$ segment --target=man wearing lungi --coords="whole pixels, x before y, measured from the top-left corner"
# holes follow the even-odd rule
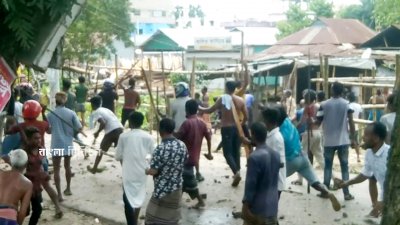
[[[12,167],[12,171],[4,171],[0,170],[0,224],[4,224],[13,225],[22,224],[27,214],[28,206],[29,208],[33,188],[32,183],[22,174],[25,170],[27,165],[28,157],[25,151],[20,149],[10,152],[9,156],[9,160]],[[17,212],[18,206],[20,206],[18,211]]]
[[[198,204],[196,204],[194,208],[204,207],[205,203],[200,195],[197,184],[194,168],[199,165],[199,162],[203,138],[206,138],[207,142],[208,150],[208,154],[205,154],[206,158],[210,160],[212,159],[211,148],[211,134],[204,121],[201,120],[197,115],[198,107],[198,103],[193,99],[186,102],[185,107],[187,120],[186,118],[185,122],[181,126],[179,130],[174,136],[184,142],[187,148],[189,157],[185,163],[183,175],[183,192],[187,192],[192,199],[198,198]]]
[[[178,225],[181,217],[180,213],[182,193],[182,176],[184,168],[184,164],[187,159],[187,150],[185,144],[181,141],[175,138],[173,134],[175,127],[175,123],[172,119],[165,118],[160,121],[159,127],[159,131],[162,141],[156,148],[154,151],[150,165],[150,168],[145,171],[147,175],[150,175],[154,177],[154,191],[147,208],[145,223],[147,225]]]

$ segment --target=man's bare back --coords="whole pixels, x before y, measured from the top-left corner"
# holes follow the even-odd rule
[[[219,104],[219,110],[220,108],[222,114],[221,119],[221,127],[224,127],[235,126],[235,121],[233,115],[232,109],[228,110],[223,104],[222,106],[222,102],[221,98],[218,100],[216,104]],[[245,122],[247,119],[247,115],[245,107],[245,104],[243,99],[235,95],[232,95],[232,99],[234,103],[238,114],[241,112],[244,115],[246,115],[244,119]]]
[[[133,89],[129,88],[124,90],[125,101],[124,104],[124,108],[131,109],[132,109],[136,110],[140,104],[140,96],[138,92]]]
[[[28,205],[30,200],[32,192],[32,183],[24,176],[20,172],[12,170],[12,171],[0,171],[0,205],[8,206],[13,208],[18,209],[19,204],[26,198],[28,199]]]

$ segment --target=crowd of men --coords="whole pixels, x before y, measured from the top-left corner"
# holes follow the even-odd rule
[[[298,108],[291,91],[286,90],[281,102],[255,106],[253,96],[246,89],[248,81],[242,82],[226,81],[225,92],[210,107],[207,87],[202,89],[202,96],[191,99],[188,83],[180,82],[175,87],[176,98],[171,104],[169,113],[159,121],[158,130],[162,141],[157,145],[150,134],[142,128],[145,118],[138,110],[140,106],[140,96],[135,89],[135,78],[125,77],[116,85],[124,90],[125,101],[120,122],[115,113],[115,101],[119,98],[112,82],[106,80],[103,90],[89,100],[92,112],[90,124],[97,123],[99,128],[94,132],[95,141],[103,130],[104,134],[93,167],[86,168],[92,173],[103,172],[99,166],[103,155],[114,145],[116,149],[115,159],[122,164],[123,195],[127,225],[138,225],[139,212],[145,203],[147,176],[154,176],[154,190],[146,209],[145,225],[178,224],[181,218],[180,212],[182,193],[187,193],[191,199],[197,199],[196,209],[206,207],[204,197],[200,192],[197,184],[205,179],[200,172],[200,160],[203,138],[207,141],[206,159],[212,160],[211,146],[211,127],[210,114],[217,113],[220,119],[223,155],[233,175],[232,187],[237,187],[242,179],[240,158],[242,145],[247,149],[247,166],[242,211],[238,213],[247,225],[278,225],[278,206],[281,195],[286,188],[286,178],[297,172],[300,178],[292,183],[301,186],[303,177],[319,193],[319,197],[329,200],[335,212],[341,209],[341,205],[330,189],[342,187],[345,200],[353,200],[354,196],[349,191],[348,186],[369,179],[371,199],[373,206],[370,216],[378,217],[382,212],[387,158],[395,115],[394,94],[387,97],[388,115],[381,115],[380,122],[373,122],[366,127],[363,137],[363,147],[366,151],[364,168],[357,177],[349,179],[349,146],[355,148],[359,160],[359,139],[353,118],[361,118],[362,109],[357,104],[352,93],[345,99],[345,87],[339,83],[333,83],[331,91],[332,97],[326,101],[323,95],[312,90],[304,90],[302,106]],[[85,79],[81,77],[74,93],[70,92],[71,83],[64,80],[63,91],[55,94],[56,108],[46,113],[46,107],[35,100],[21,101],[21,110],[7,120],[6,131],[7,135],[3,141],[3,157],[12,167],[12,171],[0,171],[0,224],[22,224],[31,209],[29,225],[38,224],[42,210],[42,189],[47,192],[55,206],[55,217],[60,218],[64,215],[60,206],[65,196],[72,195],[71,182],[73,175],[71,171],[71,147],[79,132],[85,135],[82,128],[85,124],[85,105],[88,95]],[[45,132],[51,133],[51,150],[59,149],[63,151],[51,151],[56,191],[49,183],[47,154],[43,154]],[[342,179],[335,177],[332,172],[333,160],[337,151],[340,163]],[[323,182],[317,176],[309,156],[314,157],[324,172]],[[60,171],[63,158],[66,181],[66,189],[61,192]],[[259,109],[261,119],[253,117]],[[127,120],[130,130],[123,132]],[[129,78],[128,86],[123,86],[123,81]],[[73,110],[82,114],[80,119]],[[43,120],[37,120],[41,113]],[[21,116],[24,121],[17,121]]]

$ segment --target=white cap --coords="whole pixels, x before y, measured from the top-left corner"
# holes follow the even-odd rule
[[[24,150],[20,149],[16,149],[18,150],[14,150],[9,153],[10,161],[12,167],[17,168],[21,168],[25,166],[26,166],[28,159],[27,153]]]

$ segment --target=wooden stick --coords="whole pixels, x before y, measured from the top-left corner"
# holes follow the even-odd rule
[[[344,85],[356,86],[367,87],[384,87],[393,88],[394,86],[394,84],[378,84],[362,82],[357,82],[343,81],[330,79],[326,82],[329,83],[333,83],[338,81]],[[318,78],[314,78],[310,80],[313,82],[317,82],[319,81]]]
[[[324,88],[325,96],[329,97],[329,85],[328,81],[329,75],[329,60],[327,56],[325,56],[324,59]]]
[[[154,100],[151,89],[150,90],[150,85],[144,69],[142,67],[142,77],[144,78],[146,85],[147,88],[149,92],[151,106],[154,111],[156,110],[155,103],[154,105]],[[157,123],[159,123],[159,117],[157,116],[156,115]]]
[[[400,55],[396,55],[396,75],[395,88],[399,88],[400,86]],[[399,91],[398,89],[397,91]]]
[[[328,81],[336,81],[340,82],[343,81],[347,81],[352,82],[350,81],[355,81],[360,82],[358,81],[368,82],[387,81],[395,81],[395,77],[374,77],[376,78],[370,77],[363,77],[361,73],[359,77],[342,77],[328,78]],[[323,82],[323,78],[311,78],[311,81],[314,82]]]
[[[373,96],[372,103],[374,106],[376,103],[376,96],[374,96],[376,92],[376,88],[374,86],[372,89],[372,93],[374,97]],[[376,75],[376,71],[375,67],[373,67],[371,73],[372,71],[372,76],[375,80]],[[376,121],[377,115],[377,111],[375,110],[373,110],[373,121]]]
[[[166,92],[166,79],[164,64],[164,55],[162,51],[161,54],[161,65],[162,71],[163,87],[163,91],[164,97],[166,108],[166,114],[168,114],[169,110],[169,101],[167,101],[167,97],[168,99]],[[157,100],[157,104],[158,106],[158,102]]]
[[[232,97],[232,112],[234,119],[236,127],[238,131],[240,137],[245,137],[242,125],[239,118],[233,98],[235,97],[233,95]],[[251,152],[250,151],[250,147],[248,145],[244,145],[245,150],[246,158],[248,158]]]
[[[190,93],[192,98],[196,97],[195,96],[195,75],[196,57],[193,57],[192,70],[192,72],[190,76]]]

